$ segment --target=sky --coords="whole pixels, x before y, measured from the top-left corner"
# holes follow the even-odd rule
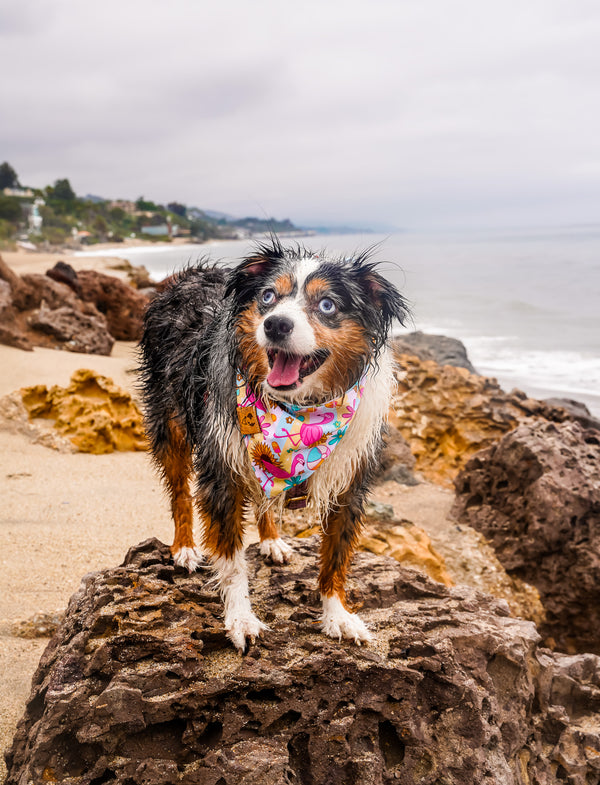
[[[12,164],[24,184],[41,187],[67,176],[77,193],[132,200],[142,195],[162,204],[173,200],[238,216],[288,217],[299,225],[340,225],[428,229],[600,223],[600,4],[595,0],[344,0],[304,0],[294,4],[280,0],[230,0],[220,3],[191,0],[104,0],[90,4],[69,0],[0,0],[0,159]]]

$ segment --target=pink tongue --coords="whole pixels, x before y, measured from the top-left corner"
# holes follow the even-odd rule
[[[302,359],[300,355],[287,355],[280,351],[276,354],[273,366],[270,373],[267,378],[267,383],[273,387],[287,386],[295,384],[299,379],[299,370]]]

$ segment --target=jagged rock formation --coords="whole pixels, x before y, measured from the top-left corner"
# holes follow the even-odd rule
[[[377,644],[361,648],[327,639],[317,633],[316,538],[295,543],[296,554],[288,567],[265,566],[253,545],[248,556],[255,609],[271,628],[244,658],[237,656],[223,634],[220,603],[203,570],[191,576],[170,563],[168,548],[152,539],[131,550],[121,567],[86,576],[70,603],[64,621],[45,652],[34,677],[30,699],[7,757],[8,784],[49,781],[81,783],[239,785],[243,783],[321,785],[380,785],[384,783],[466,785],[593,783],[600,779],[600,662],[594,655],[566,656],[540,649],[534,625],[510,617],[502,603],[469,590],[445,588],[384,557],[358,553],[352,574],[350,599],[376,631]]]
[[[547,622],[542,628],[544,634],[552,636],[559,647],[567,651],[592,651],[600,654],[600,476],[600,432],[586,429],[573,422],[558,424],[540,422],[521,426],[494,445],[471,459],[456,480],[457,499],[453,511],[454,517],[482,532],[494,547],[499,558],[509,573],[534,585],[539,590],[547,615]]]
[[[32,419],[45,418],[53,421],[54,428],[81,452],[100,454],[116,451],[147,449],[141,412],[129,393],[116,386],[112,380],[87,369],[80,369],[72,375],[69,386],[65,388],[56,385],[48,389],[44,384],[26,388],[21,391],[22,401]]]
[[[77,282],[81,289],[81,296],[84,301],[92,302],[99,311],[105,315],[110,333],[116,340],[135,341],[139,340],[142,334],[143,318],[148,299],[144,294],[118,278],[91,270],[77,272]]]
[[[582,415],[560,406],[528,398],[520,391],[505,393],[494,379],[474,375],[464,368],[458,368],[426,360],[422,361],[414,356],[403,354],[397,356],[399,367],[397,392],[392,402],[391,421],[407,441],[416,460],[415,469],[434,482],[449,485],[471,456],[494,443],[520,423],[536,419],[559,422],[578,419]]]
[[[64,349],[70,351],[109,355],[115,340],[108,329],[105,317],[92,303],[81,300],[69,285],[42,275],[32,274],[19,277],[0,258],[0,342],[25,350],[31,350],[36,346]]]
[[[397,354],[405,354],[417,356],[420,360],[432,360],[441,365],[448,365],[465,368],[471,373],[477,373],[469,359],[464,345],[460,340],[450,337],[430,334],[426,334],[420,331],[399,335],[394,339],[393,344],[394,349]]]

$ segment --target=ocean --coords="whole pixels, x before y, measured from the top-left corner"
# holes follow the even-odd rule
[[[457,337],[465,344],[472,363],[481,374],[496,377],[506,391],[516,387],[535,397],[569,397],[583,402],[600,418],[600,228],[572,227],[551,232],[538,230],[424,235],[409,232],[391,235],[353,234],[306,237],[298,241],[314,250],[326,249],[333,254],[346,254],[375,245],[374,258],[381,260],[381,271],[398,286],[411,303],[412,313],[406,329]],[[90,255],[114,255],[145,266],[156,280],[204,255],[230,264],[242,258],[252,246],[252,241],[221,241],[206,244],[169,247],[116,248],[112,251],[92,251]]]

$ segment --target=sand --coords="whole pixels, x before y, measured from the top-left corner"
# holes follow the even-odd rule
[[[25,640],[12,634],[15,623],[41,612],[63,611],[84,574],[121,563],[129,547],[153,535],[169,543],[173,541],[169,506],[146,453],[116,453],[105,455],[62,453],[32,443],[23,435],[0,429],[0,481],[3,487],[0,508],[0,738],[0,752],[10,745],[18,719],[22,716],[32,676],[48,639]],[[67,385],[73,370],[89,368],[112,378],[119,385],[135,394],[135,345],[117,341],[110,358],[44,349],[27,352],[0,345],[0,397],[24,386],[41,383]],[[427,528],[444,518],[453,496],[447,491],[425,484],[412,488],[386,485],[378,499],[394,505],[398,513]],[[77,268],[106,270],[115,259],[67,257],[63,254],[34,254],[2,253],[4,260],[18,272],[44,272],[61,258]],[[0,782],[6,774],[3,759],[0,763]]]

